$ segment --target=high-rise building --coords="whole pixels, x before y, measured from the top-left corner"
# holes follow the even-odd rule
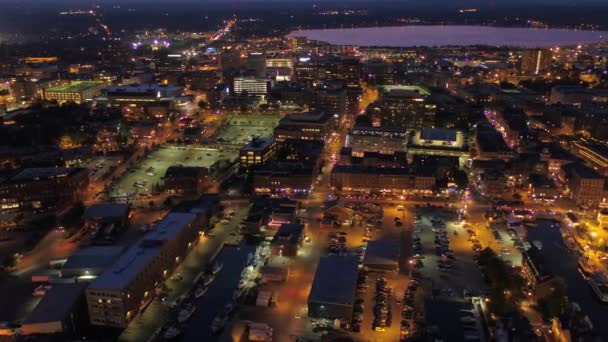
[[[257,77],[266,77],[266,55],[261,52],[253,52],[248,54],[246,66],[248,70],[252,70]]]
[[[547,72],[550,70],[553,56],[551,50],[547,49],[535,49],[533,50],[527,50],[523,51],[520,69],[523,75],[539,75]]]
[[[263,96],[267,95],[271,87],[271,81],[265,78],[249,77],[235,77],[234,80],[234,94],[241,95],[246,92],[248,95]]]
[[[385,86],[380,100],[374,105],[372,105],[372,114],[376,120],[380,122],[382,126],[410,129],[420,129],[433,126],[436,112],[436,105],[429,102],[428,97],[430,94],[426,89],[416,86]]]

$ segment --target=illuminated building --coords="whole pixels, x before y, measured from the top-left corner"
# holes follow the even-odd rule
[[[578,205],[596,206],[606,202],[608,192],[606,186],[606,179],[591,169],[579,163],[571,163],[563,167],[559,177],[566,181],[572,197]]]
[[[305,229],[304,225],[296,223],[289,223],[281,225],[275,234],[270,244],[271,251],[272,255],[275,255],[287,257],[295,257],[305,238]]]
[[[249,167],[253,165],[258,164],[264,163],[273,158],[276,153],[277,149],[277,144],[274,138],[255,138],[250,142],[248,143],[240,149],[239,154],[240,167]]]
[[[469,148],[464,135],[461,131],[444,129],[425,128],[417,131],[409,138],[407,146],[408,158],[417,155],[440,156],[445,157],[458,157],[461,168],[470,157]]]
[[[277,157],[265,163],[255,165],[253,169],[253,187],[256,194],[274,194],[300,196],[308,194],[314,181],[320,172],[324,145],[323,141],[312,140],[289,139],[278,143],[280,144],[276,153]]]
[[[324,85],[316,88],[314,92],[312,104],[313,109],[320,112],[325,112],[342,116],[347,112],[347,93],[346,89],[337,87],[331,87]]]
[[[379,101],[371,105],[373,109],[372,115],[379,120],[382,126],[403,128],[408,129],[421,129],[425,127],[432,127],[434,124],[436,109],[436,105],[428,102],[428,97],[430,94],[426,89],[416,86],[382,86],[380,89],[382,94]]]
[[[328,138],[335,124],[336,118],[333,114],[320,112],[309,112],[305,113],[301,113],[289,114],[282,118],[274,131],[274,137],[279,141],[283,141],[287,139],[319,140],[323,141]]]
[[[266,54],[259,52],[253,52],[248,54],[247,62],[246,64],[246,68],[253,71],[256,77],[266,77]]]
[[[260,96],[265,97],[269,92],[271,88],[272,84],[270,80],[265,78],[249,77],[235,77],[234,80],[234,94],[241,95],[244,93],[251,96]]]
[[[524,50],[522,56],[520,70],[523,75],[540,75],[550,71],[553,56],[551,50],[547,49],[540,49],[536,50]]]
[[[55,100],[61,103],[61,102],[72,101],[78,103],[82,103],[86,101],[89,101],[101,94],[102,89],[104,88],[104,84],[102,82],[82,81],[75,81],[68,85],[52,87],[44,90],[44,99],[49,100]]]
[[[407,167],[379,167],[359,165],[336,165],[332,171],[331,176],[331,185],[339,191],[347,193],[391,192],[396,193],[421,192],[431,192],[435,184],[435,176],[418,175],[411,172]]]
[[[166,171],[163,179],[165,191],[171,194],[177,194],[189,196],[199,195],[205,192],[212,184],[208,168],[202,167],[170,166]]]
[[[374,152],[382,154],[387,154],[391,155],[397,152],[405,152],[405,148],[407,139],[407,134],[405,129],[395,128],[390,128],[367,126],[361,126],[357,125],[350,130],[346,138],[345,146],[351,148],[353,156],[362,157],[365,152]]]
[[[58,211],[69,207],[82,197],[87,188],[89,180],[88,170],[79,168],[28,168],[19,170],[13,175],[0,182],[0,212],[24,212],[39,213],[53,211]]]
[[[158,285],[167,279],[199,239],[199,234],[207,223],[202,221],[197,215],[189,213],[177,213],[173,212],[164,217],[154,228],[127,250],[87,288],[86,293],[90,323],[97,326],[125,328],[134,317],[147,306],[150,301],[155,298]]]
[[[165,99],[171,99],[181,95],[184,87],[173,85],[145,84],[129,84],[131,85],[114,86],[106,88],[103,93],[105,98],[111,103],[129,103],[152,102],[159,101]]]
[[[514,153],[505,142],[502,135],[489,123],[479,123],[476,128],[475,133],[475,145],[477,154],[474,159],[487,160],[499,159],[506,160],[514,159]]]
[[[597,172],[604,176],[608,176],[608,146],[602,143],[592,140],[581,140],[573,142],[573,151],[575,155],[581,158],[591,165]]]
[[[604,103],[608,102],[608,89],[592,89],[577,85],[557,85],[551,88],[549,103],[554,104],[571,104],[577,106],[587,103],[594,102]]]

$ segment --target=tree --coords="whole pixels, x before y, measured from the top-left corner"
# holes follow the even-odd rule
[[[556,282],[554,287],[551,289],[551,293],[546,296],[538,301],[539,307],[542,313],[544,318],[548,321],[562,313],[566,306],[567,302],[565,291],[562,284]]]

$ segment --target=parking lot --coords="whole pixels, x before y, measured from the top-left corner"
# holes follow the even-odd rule
[[[413,244],[414,254],[412,261],[428,294],[425,306],[427,323],[443,330],[438,332],[439,336],[454,336],[454,340],[462,340],[476,336],[483,339],[479,323],[468,298],[479,294],[486,289],[482,274],[476,262],[477,255],[483,248],[476,233],[460,220],[458,216],[454,211],[442,208],[430,207],[421,207],[416,210],[414,222]],[[472,318],[465,318],[460,322],[449,315],[442,308],[451,307],[459,316]],[[451,324],[445,323],[452,320]]]
[[[277,125],[282,116],[277,114],[249,114],[245,115],[232,115],[227,117],[211,139],[215,143],[220,144],[242,146],[251,140],[251,137],[258,137],[265,138],[273,136],[273,130]]]
[[[208,168],[221,161],[235,161],[238,156],[238,152],[213,148],[197,147],[175,146],[163,146],[156,150],[151,152],[145,157],[138,161],[136,165],[130,167],[126,173],[117,181],[110,186],[109,195],[114,198],[126,197],[133,198],[145,198],[153,193],[157,185],[161,186],[164,175],[167,169],[171,166],[189,166],[204,167]]]

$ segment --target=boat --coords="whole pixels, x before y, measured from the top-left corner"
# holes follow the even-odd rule
[[[201,297],[207,292],[208,288],[209,287],[204,287],[198,286],[194,292],[195,298],[199,298]]]
[[[212,334],[216,334],[217,333],[223,328],[227,321],[227,317],[223,315],[219,315],[215,317],[211,324],[211,330]]]
[[[181,334],[181,332],[178,328],[174,326],[170,326],[164,333],[163,335],[164,339],[169,340],[176,338]]]
[[[237,286],[238,289],[243,289],[245,286],[247,282],[245,279],[241,279],[238,284],[238,288]]]
[[[602,302],[608,303],[608,277],[605,273],[595,272],[589,277],[588,282],[595,293]]]
[[[179,312],[177,320],[180,323],[186,322],[189,318],[190,319],[194,312],[195,312],[196,308],[193,304],[189,304]]]
[[[588,259],[582,257],[578,259],[578,264],[580,272],[586,277],[588,277],[595,272],[595,267],[591,265],[588,261]]]
[[[223,267],[223,263],[219,262],[215,262],[212,267],[212,274],[217,274]]]
[[[207,274],[203,279],[203,283],[206,287],[207,286],[212,283],[215,278],[216,277],[212,274]]]
[[[543,246],[542,242],[537,240],[535,240],[531,243],[539,250],[542,250]]]

